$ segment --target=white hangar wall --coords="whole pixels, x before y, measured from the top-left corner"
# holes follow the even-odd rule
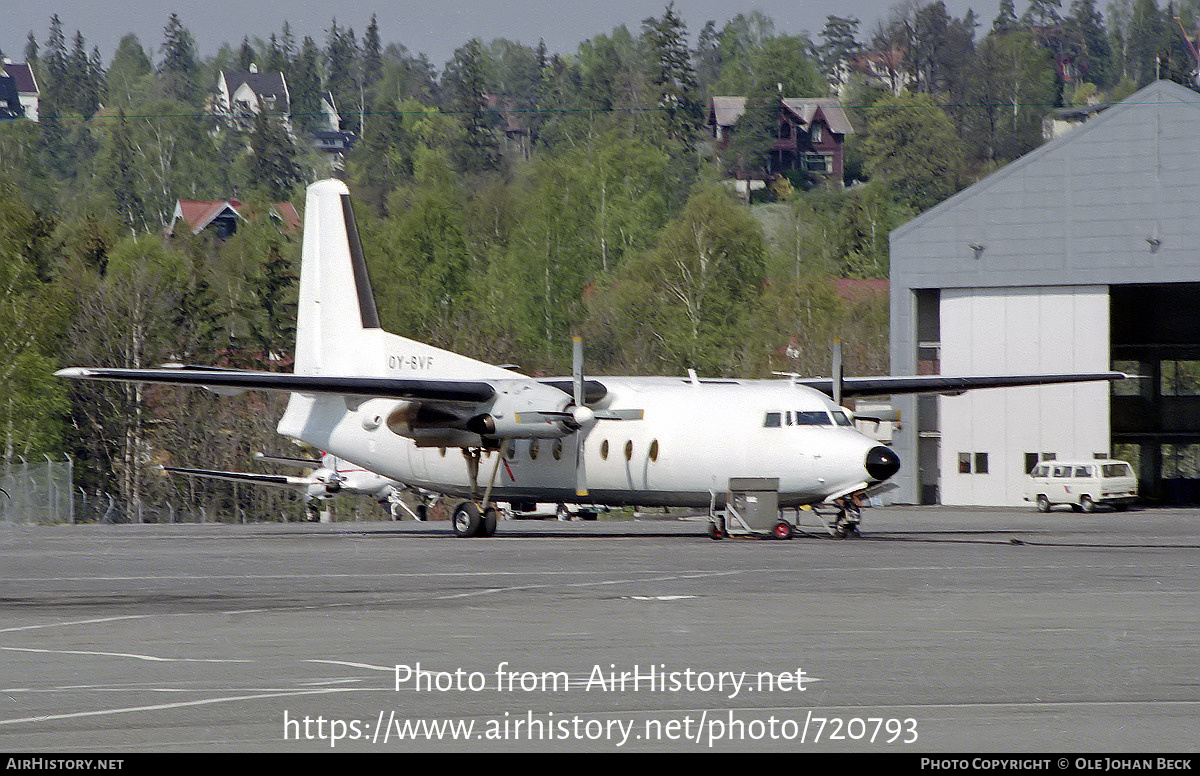
[[[1052,453],[1059,459],[1092,457],[1109,449],[1109,392],[1107,384],[1080,384],[971,391],[956,397],[941,397],[939,411],[942,426],[940,459],[942,503],[1007,506],[1023,504],[1026,455]],[[942,290],[940,302],[941,340],[941,371],[946,374],[1002,374],[1106,371],[1109,367],[1109,298],[1106,286]]]

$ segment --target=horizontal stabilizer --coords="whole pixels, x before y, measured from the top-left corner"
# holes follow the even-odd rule
[[[308,485],[312,482],[311,478],[301,478],[275,475],[196,469],[163,466],[162,469],[170,473],[235,482],[244,482],[285,487],[300,487]]]

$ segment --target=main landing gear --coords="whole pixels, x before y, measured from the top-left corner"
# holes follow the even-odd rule
[[[464,449],[463,453],[466,459],[472,488],[471,500],[459,503],[453,512],[452,523],[454,534],[459,537],[489,537],[495,534],[500,512],[490,500],[491,492],[503,454],[502,450],[496,449],[496,458],[487,487],[481,501],[477,496],[477,482],[479,467],[483,452],[482,448]]]

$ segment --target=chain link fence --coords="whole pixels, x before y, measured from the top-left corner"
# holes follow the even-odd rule
[[[159,501],[136,498],[128,502],[105,491],[90,491],[72,484],[74,464],[70,458],[56,461],[45,455],[41,461],[24,459],[0,460],[0,523],[58,524],[69,523],[223,523],[286,522],[304,519],[303,506],[289,501],[270,509],[250,509],[236,500],[213,499],[200,506],[166,498]],[[339,498],[335,519],[352,521],[390,519],[392,515],[383,512],[368,498]]]
[[[31,461],[21,457],[0,463],[0,522],[27,523],[73,523],[75,506],[74,501],[76,494],[72,484],[73,463],[69,458],[64,461],[55,461],[44,455],[43,461]]]

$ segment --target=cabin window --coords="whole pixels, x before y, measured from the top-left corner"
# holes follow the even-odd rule
[[[627,441],[625,446],[624,451],[626,461],[631,461],[633,452],[633,444],[631,440]]]
[[[1074,476],[1079,477],[1092,477],[1092,468],[1089,466],[1083,466],[1079,467],[1076,467],[1075,471]]]
[[[607,460],[608,455],[609,451],[609,444],[608,440],[604,440],[601,444],[600,449],[600,455],[603,460]]]
[[[843,412],[834,410],[833,415],[836,425],[843,426],[852,426],[853,424]]]
[[[764,427],[781,427],[781,413],[777,412],[767,412],[765,418]]]
[[[658,456],[659,452],[659,442],[655,439],[651,444],[649,450],[649,457],[652,462],[657,461]]]
[[[795,413],[797,425],[830,425],[830,420],[828,414],[823,411],[798,411]]]

